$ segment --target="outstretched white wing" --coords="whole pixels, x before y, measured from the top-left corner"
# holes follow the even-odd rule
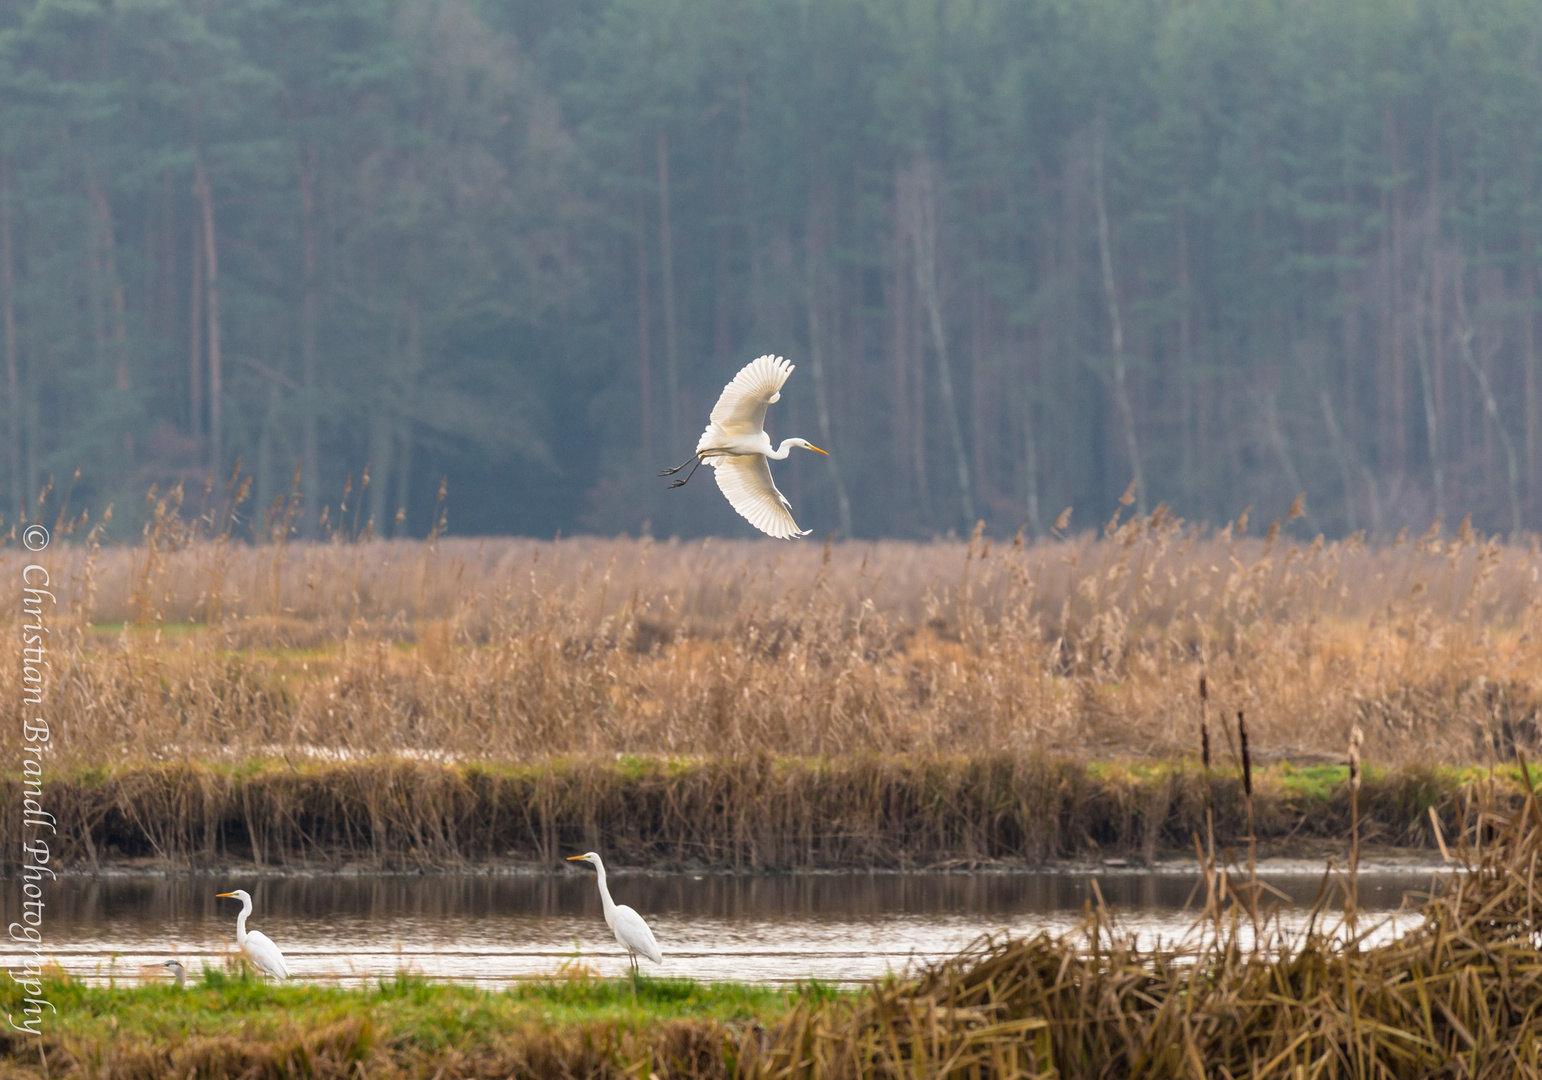
[[[289,978],[289,973],[285,960],[280,950],[272,940],[259,931],[249,931],[243,946],[248,956],[259,969],[280,979]]]
[[[807,535],[809,531],[799,529],[790,511],[790,504],[773,483],[766,456],[757,454],[747,455],[725,455],[708,457],[705,462],[714,467],[718,485],[734,509],[754,526],[774,538],[787,539]]]
[[[795,366],[780,356],[764,355],[744,366],[725,387],[711,413],[709,431],[714,427],[723,433],[733,435],[750,435],[762,431],[768,406],[779,400],[781,389]]]
[[[656,963],[662,963],[663,956],[658,944],[646,922],[634,909],[626,905],[618,905],[615,911],[613,928],[617,941],[630,951],[643,955]]]

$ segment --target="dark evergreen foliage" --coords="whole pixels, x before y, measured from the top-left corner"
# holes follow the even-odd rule
[[[740,364],[764,351],[787,354],[800,368],[772,417],[775,436],[804,435],[833,454],[780,465],[778,477],[807,527],[862,536],[1046,529],[1072,503],[1084,525],[1103,515],[1135,476],[1137,503],[1218,521],[1250,504],[1274,518],[1305,490],[1308,530],[1421,528],[1438,512],[1502,531],[1542,524],[1542,396],[1537,319],[1542,141],[1542,4],[1534,0],[694,0],[225,0],[0,0],[0,492],[7,521],[48,481],[82,470],[73,505],[117,510],[125,534],[146,487],[250,471],[261,508],[299,484],[303,531],[370,464],[362,511],[382,532],[427,532],[444,475],[456,532],[745,532],[711,491],[665,492],[652,473],[688,454],[716,394]]]

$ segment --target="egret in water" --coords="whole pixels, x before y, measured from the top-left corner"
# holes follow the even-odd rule
[[[173,959],[164,962],[162,966],[172,973],[174,977],[176,987],[180,990],[185,987],[186,972],[183,966],[179,961]]]
[[[247,931],[246,921],[253,909],[253,900],[245,890],[238,890],[216,895],[222,898],[234,898],[240,900],[243,906],[237,920],[237,943],[253,964],[265,974],[284,980],[289,974],[285,960],[281,952],[271,939],[259,931]]]
[[[605,869],[599,855],[593,852],[584,854],[570,857],[568,861],[586,861],[595,865],[605,920],[612,930],[616,939],[627,951],[634,977],[638,966],[637,956],[640,954],[661,965],[663,956],[655,937],[643,918],[629,905],[616,905],[608,889]]]
[[[720,489],[737,512],[757,528],[775,538],[786,539],[807,535],[813,530],[800,530],[792,517],[790,504],[774,484],[767,460],[785,460],[794,446],[825,454],[823,450],[800,438],[788,438],[774,449],[764,427],[767,408],[780,399],[780,390],[795,367],[781,356],[764,355],[749,363],[727,384],[710,415],[710,420],[691,459],[659,475],[672,476],[691,464],[692,469],[685,479],[673,482],[671,488],[685,485],[702,462],[713,466]]]

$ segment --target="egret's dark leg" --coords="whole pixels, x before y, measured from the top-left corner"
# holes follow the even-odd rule
[[[693,477],[695,472],[705,458],[700,456],[691,470],[684,479],[674,481],[670,486],[671,489],[683,486]]]
[[[686,460],[679,465],[661,472],[657,475],[664,476],[668,476],[673,475],[682,470],[694,460],[699,463],[699,456],[693,454],[692,458]]]

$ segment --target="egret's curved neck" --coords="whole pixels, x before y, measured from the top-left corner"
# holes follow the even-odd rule
[[[249,896],[243,900],[243,906],[237,921],[237,943],[243,942],[247,936],[246,921],[253,909],[253,903]]]
[[[608,889],[605,869],[602,862],[597,857],[594,863],[596,868],[599,888],[601,896],[603,910],[608,924],[612,921],[616,906]]]
[[[777,460],[782,460],[787,458],[793,445],[796,440],[792,439],[785,439],[775,451],[765,456]]]

